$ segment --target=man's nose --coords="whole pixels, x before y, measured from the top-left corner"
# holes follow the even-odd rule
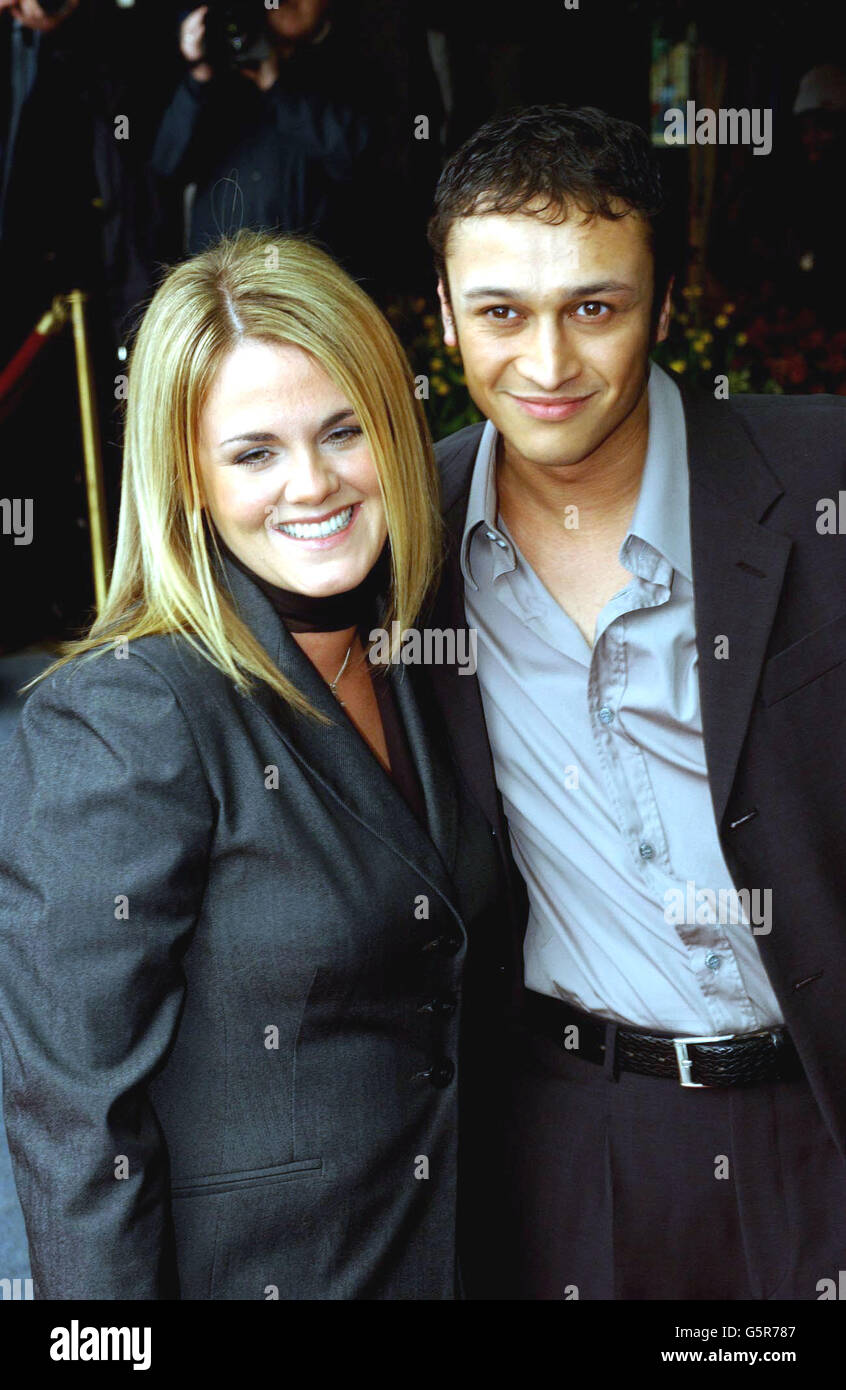
[[[555,318],[537,322],[530,338],[516,364],[522,376],[545,392],[552,392],[578,375],[581,367],[573,342],[566,329]]]

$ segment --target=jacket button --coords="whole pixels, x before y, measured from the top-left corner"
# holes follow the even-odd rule
[[[432,1085],[438,1088],[444,1088],[449,1085],[455,1075],[455,1064],[449,1059],[440,1059],[428,1069],[426,1075]]]
[[[426,951],[436,951],[440,954],[448,956],[456,954],[461,948],[463,944],[463,937],[458,931],[452,930],[429,942],[422,949]]]
[[[455,1011],[457,1002],[454,996],[438,998],[427,1001],[418,1007],[418,1012],[434,1014],[443,1017],[451,1016]]]

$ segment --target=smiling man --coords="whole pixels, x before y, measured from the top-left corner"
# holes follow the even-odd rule
[[[478,631],[478,678],[494,770],[529,899],[517,985],[518,1023],[508,1097],[508,1296],[526,1299],[814,1299],[846,1258],[846,1046],[840,1021],[846,992],[846,876],[842,824],[842,753],[819,754],[819,730],[846,732],[846,558],[817,528],[818,499],[844,487],[844,401],[832,397],[716,399],[680,388],[648,355],[667,332],[670,288],[660,181],[647,135],[594,109],[539,106],[481,128],[444,168],[430,225],[447,343],[460,347],[470,393],[487,420],[439,445],[451,550],[452,614]],[[456,753],[470,782],[482,782],[490,759],[470,691],[452,716]],[[756,890],[773,910],[744,913]]]

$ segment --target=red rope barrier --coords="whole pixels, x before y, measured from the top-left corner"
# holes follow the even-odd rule
[[[51,338],[64,326],[68,316],[66,302],[62,296],[57,296],[50,309],[46,312],[7,365],[0,372],[0,419],[6,418],[16,403],[18,390],[38,357]]]

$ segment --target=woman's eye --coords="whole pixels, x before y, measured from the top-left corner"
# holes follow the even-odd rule
[[[328,442],[344,444],[350,440],[360,438],[362,434],[361,428],[357,426],[346,426],[332,432],[328,437]]]
[[[269,450],[265,449],[258,449],[236,458],[235,463],[247,469],[255,468],[264,463],[269,456]]]
[[[585,311],[583,316],[590,319],[594,319],[607,316],[603,313],[609,307],[601,302],[589,301],[578,306],[577,315],[581,309]]]

